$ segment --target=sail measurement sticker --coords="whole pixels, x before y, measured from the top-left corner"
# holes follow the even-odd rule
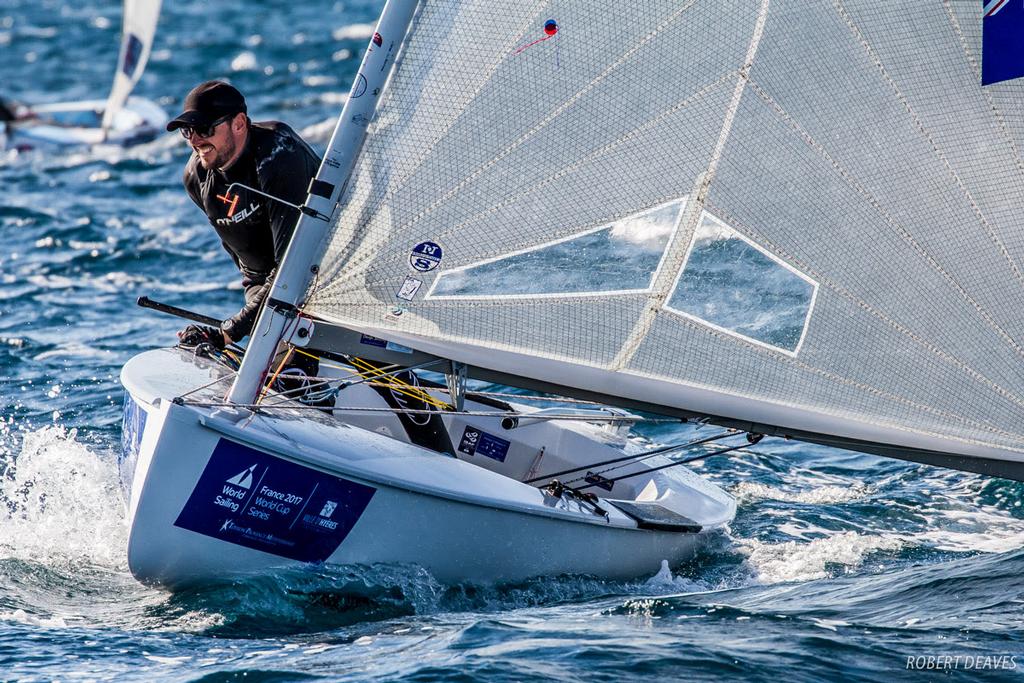
[[[982,85],[988,85],[1024,76],[1024,7],[1024,3],[1020,0],[985,0],[983,8],[982,69]]]
[[[303,562],[321,562],[330,557],[358,521],[375,492],[374,488],[280,459],[249,447],[222,439],[215,448],[196,486],[175,522],[177,527],[246,547]]]
[[[501,462],[505,462],[510,446],[510,442],[482,431],[468,425],[465,429],[459,445],[458,450],[469,455],[483,455]]]
[[[418,244],[413,248],[410,254],[409,261],[410,265],[416,270],[420,272],[428,272],[433,270],[439,265],[443,254],[442,249],[437,243],[426,241]]]
[[[396,294],[397,298],[408,301],[412,301],[424,282],[411,277],[407,277],[399,289]]]

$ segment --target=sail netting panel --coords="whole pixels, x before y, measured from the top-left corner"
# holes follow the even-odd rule
[[[733,418],[800,415],[782,427],[815,431],[814,415],[939,437],[950,452],[970,452],[977,445],[1019,452],[1024,441],[1024,211],[1024,84],[1019,79],[981,88],[981,3],[967,1],[896,6],[866,0],[822,2],[788,0],[612,3],[572,1],[537,3],[424,2],[349,186],[306,310],[345,325],[442,341],[562,361],[571,383],[571,364],[605,372],[601,387],[581,378],[580,388],[601,391],[612,385],[643,401],[643,378],[680,387],[677,399],[659,389],[657,402],[701,412],[686,389],[706,389],[726,398]],[[727,263],[687,267],[695,233],[711,216],[766,256],[736,263],[746,283],[757,283],[756,264],[784,264],[790,280],[813,293],[799,336],[773,346],[770,283],[780,278],[765,272],[762,317],[747,314],[758,293],[725,286]],[[606,282],[608,260],[633,258],[626,243],[573,240],[675,201],[685,206],[672,236],[650,236],[643,248],[664,250],[646,291],[618,291]],[[495,288],[494,266],[558,242],[581,245],[571,290],[556,296],[430,296],[432,291],[487,293]],[[582,291],[578,275],[592,262],[593,292]],[[728,330],[729,311],[745,311],[739,334]],[[536,257],[517,276],[541,279]],[[509,281],[509,293],[538,291],[538,286]],[[478,290],[466,276],[476,272],[492,279]],[[567,268],[564,248],[550,268]],[[644,243],[639,232],[625,242]]]

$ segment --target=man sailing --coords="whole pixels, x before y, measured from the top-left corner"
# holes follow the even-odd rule
[[[286,124],[277,121],[253,122],[248,118],[246,101],[238,90],[226,82],[215,80],[202,83],[191,90],[185,99],[183,112],[167,124],[167,131],[179,130],[193,150],[183,174],[184,187],[193,201],[205,214],[242,275],[245,303],[237,313],[223,321],[219,329],[200,325],[190,325],[177,334],[182,345],[192,347],[208,344],[220,349],[249,335],[268,296],[299,216],[297,209],[269,197],[278,198],[295,205],[302,205],[306,200],[308,188],[320,165],[320,159],[306,142]],[[318,362],[314,359],[296,353],[285,374],[316,375]],[[297,390],[305,384],[285,381],[277,390]],[[242,185],[252,188],[271,197],[245,189]]]
[[[205,341],[219,347],[239,341],[249,334],[268,295],[299,216],[298,211],[292,207],[241,187],[229,188],[235,182],[296,205],[304,204],[310,182],[319,168],[320,160],[311,148],[286,124],[276,121],[253,123],[248,116],[244,97],[237,89],[223,81],[207,81],[195,87],[186,97],[183,112],[167,124],[167,131],[179,130],[194,150],[184,170],[183,184],[194,203],[204,211],[226,250],[240,270],[246,302],[240,311],[223,322],[220,329],[192,326],[178,334],[183,342]]]

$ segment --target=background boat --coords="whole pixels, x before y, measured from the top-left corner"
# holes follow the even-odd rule
[[[107,99],[65,102],[29,106],[21,103],[19,117],[0,126],[0,149],[5,147],[21,152],[36,150],[54,151],[71,148],[91,148],[99,146],[128,147],[152,141],[162,132],[168,118],[159,105],[140,97],[130,97],[131,92],[143,74],[151,52],[162,0],[124,0],[122,14],[122,33],[113,84]]]

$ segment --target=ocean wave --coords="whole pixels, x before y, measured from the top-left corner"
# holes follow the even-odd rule
[[[126,520],[115,469],[111,462],[77,440],[76,430],[54,425],[22,434],[20,448],[8,446],[2,462],[4,475],[0,482],[0,559],[13,559],[37,562],[49,566],[74,567],[84,564],[121,570],[126,567],[125,552],[127,540]],[[4,440],[15,440],[8,427],[4,435]]]

